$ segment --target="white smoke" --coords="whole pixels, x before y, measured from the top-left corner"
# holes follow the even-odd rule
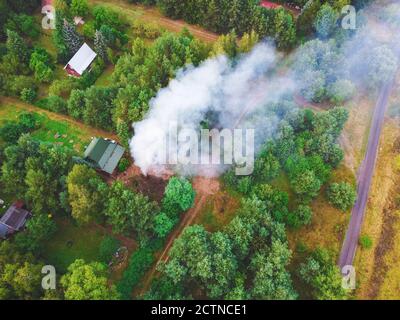
[[[283,95],[293,90],[295,86],[291,80],[285,77],[267,77],[267,73],[272,73],[276,67],[278,59],[275,49],[269,43],[259,43],[250,53],[243,56],[237,61],[233,62],[224,56],[208,59],[198,67],[189,66],[179,71],[176,78],[170,82],[169,86],[160,90],[155,98],[150,101],[150,109],[145,119],[133,125],[135,134],[130,143],[131,152],[135,162],[145,174],[159,165],[165,163],[165,146],[171,123],[177,123],[179,129],[200,129],[200,124],[208,112],[214,112],[218,117],[216,125],[220,128],[235,128],[241,125],[250,128],[254,128],[251,123],[241,124],[244,116],[271,101],[277,101]],[[173,169],[181,174],[204,174],[204,167],[194,166],[184,168],[177,166]],[[262,130],[263,135],[273,132],[276,124],[274,119],[264,118],[263,125],[267,130]],[[258,139],[265,139],[265,136],[261,137],[257,136]],[[185,146],[181,143],[177,149]]]
[[[172,80],[167,88],[161,89],[150,103],[150,110],[145,119],[133,125],[135,134],[130,143],[131,152],[135,162],[145,174],[165,163],[165,157],[170,158],[170,154],[165,155],[165,146],[171,123],[176,123],[179,129],[195,129],[199,131],[203,119],[211,117],[213,128],[248,128],[255,129],[256,141],[256,148],[276,131],[279,121],[274,113],[269,113],[266,106],[272,102],[281,102],[283,97],[301,94],[307,99],[322,88],[320,82],[324,82],[326,91],[335,90],[335,83],[339,91],[343,91],[343,86],[348,87],[347,79],[360,91],[375,94],[375,90],[369,90],[370,84],[383,82],[391,78],[397,69],[400,38],[400,7],[398,3],[383,7],[379,5],[358,12],[358,26],[354,36],[341,42],[341,32],[336,33],[337,38],[328,41],[314,40],[308,42],[293,53],[290,67],[284,73],[280,72],[278,65],[282,60],[273,46],[265,42],[259,44],[249,53],[233,61],[224,56],[209,59],[198,67],[188,66],[178,72],[176,79]],[[173,170],[183,175],[206,175],[209,168],[198,166],[174,166]],[[224,167],[214,168],[212,175],[224,171]],[[177,150],[185,150],[188,144],[180,143]],[[343,43],[337,47],[337,42]]]

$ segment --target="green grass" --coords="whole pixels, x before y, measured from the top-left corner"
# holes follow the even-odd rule
[[[54,237],[50,240],[48,242],[44,250],[44,262],[55,266],[57,270],[63,273],[66,271],[68,266],[77,259],[83,259],[87,262],[100,261],[99,250],[100,244],[106,234],[100,229],[94,226],[86,226],[80,227],[76,226],[69,220],[64,219],[57,221],[58,229]]]
[[[95,83],[96,86],[108,86],[112,84],[111,81],[111,76],[114,70],[114,66],[110,65],[111,66],[108,66],[102,74],[97,80]]]
[[[41,128],[33,133],[32,136],[40,141],[44,141],[62,145],[80,152],[84,150],[85,145],[86,145],[90,142],[90,138],[85,138],[83,142],[82,139],[81,132],[69,124],[50,119],[45,115],[38,115],[41,123]]]
[[[79,128],[74,126],[69,123],[49,118],[49,116],[44,113],[35,113],[37,116],[41,124],[39,129],[31,133],[32,137],[40,141],[53,143],[64,146],[79,152],[83,152],[85,147],[90,141],[90,136],[86,134]],[[25,110],[13,105],[0,105],[0,125],[7,121],[17,120],[19,114],[26,111]]]

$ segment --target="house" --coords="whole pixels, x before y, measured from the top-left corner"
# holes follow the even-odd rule
[[[64,68],[70,76],[80,77],[88,68],[94,60],[97,55],[85,42],[82,46],[75,54],[67,64]]]
[[[74,24],[78,26],[79,25],[84,25],[85,23],[84,19],[81,17],[77,16],[72,20],[74,20]]]
[[[87,148],[84,154],[85,160],[91,164],[96,168],[109,174],[113,173],[122,157],[125,151],[125,149],[114,141],[108,139],[98,138],[93,138],[91,142]]]
[[[11,206],[0,219],[0,238],[5,239],[11,235],[23,229],[27,220],[32,216],[30,212],[25,209],[23,202],[19,201]]]
[[[268,1],[261,1],[260,4],[261,6],[266,8],[269,9],[274,9],[281,8],[282,6],[278,4]]]

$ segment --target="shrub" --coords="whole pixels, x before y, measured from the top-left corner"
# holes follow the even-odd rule
[[[103,239],[100,245],[99,250],[99,254],[101,262],[108,264],[111,260],[113,256],[120,247],[121,246],[121,242],[117,239],[111,236],[107,236],[107,237]]]
[[[124,158],[119,162],[118,167],[119,172],[125,172],[128,168],[130,165],[130,163],[128,159]]]
[[[359,240],[359,242],[360,246],[364,249],[368,249],[372,248],[373,242],[371,238],[367,235],[362,235]]]
[[[66,113],[67,109],[67,104],[65,100],[58,96],[54,95],[50,95],[49,97],[41,100],[37,102],[37,106],[44,109],[54,112],[61,113]]]
[[[21,92],[21,93],[20,97],[22,101],[29,103],[33,103],[37,96],[37,94],[35,90],[31,88],[24,88]]]

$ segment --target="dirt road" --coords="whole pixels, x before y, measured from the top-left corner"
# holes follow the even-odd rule
[[[378,151],[380,137],[384,121],[385,114],[387,107],[390,95],[394,86],[395,80],[393,79],[382,87],[379,94],[372,121],[371,129],[366,154],[358,173],[358,187],[357,191],[358,195],[357,200],[351,214],[351,218],[350,222],[339,258],[339,266],[342,268],[347,265],[353,265],[353,262],[357,247],[361,229],[364,218],[371,183],[374,173]]]
[[[174,243],[175,239],[179,238],[183,231],[186,227],[191,225],[196,217],[198,215],[205,204],[209,196],[219,191],[220,186],[218,179],[209,178],[201,177],[195,177],[193,183],[193,187],[196,192],[196,196],[194,204],[192,208],[188,212],[184,213],[180,222],[178,226],[174,230],[168,237],[166,244],[161,254],[157,257],[157,261],[143,279],[144,279],[143,285],[141,289],[137,294],[139,296],[145,293],[150,287],[151,282],[154,277],[157,273],[157,266],[162,262],[167,262],[169,258],[169,252]]]
[[[106,5],[112,8],[119,10],[123,9],[122,13],[133,19],[137,19],[141,20],[145,22],[149,22],[154,23],[170,31],[175,32],[181,32],[183,28],[187,28],[195,37],[201,40],[211,43],[217,41],[218,35],[214,33],[201,28],[197,26],[191,25],[181,20],[175,20],[164,17],[156,7],[139,5],[137,4],[127,3],[126,0],[114,0],[110,1],[102,0],[89,0],[89,3],[95,5],[101,4]]]

